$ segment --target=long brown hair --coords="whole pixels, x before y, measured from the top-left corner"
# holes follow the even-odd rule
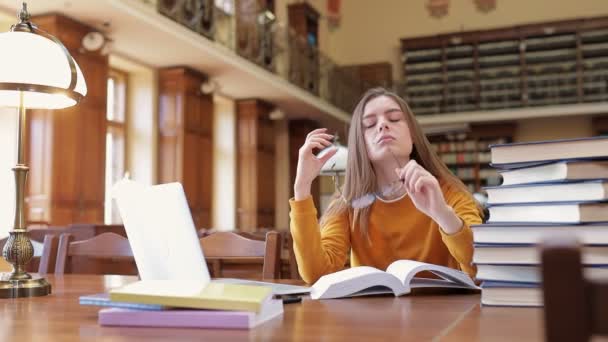
[[[368,90],[362,97],[354,109],[348,135],[348,157],[345,176],[345,180],[341,196],[337,195],[321,218],[321,226],[330,217],[334,215],[343,215],[346,211],[352,229],[358,227],[362,234],[367,238],[368,230],[368,224],[371,206],[359,209],[352,208],[350,204],[353,200],[368,194],[376,192],[376,175],[371,162],[368,157],[367,150],[362,129],[362,118],[366,104],[379,96],[387,96],[396,102],[404,114],[409,129],[413,144],[410,159],[414,159],[441,182],[445,182],[459,190],[470,195],[472,200],[474,200],[467,187],[456,177],[450,171],[433,150],[407,103],[397,95],[381,87]],[[480,214],[482,214],[481,206],[477,204]]]

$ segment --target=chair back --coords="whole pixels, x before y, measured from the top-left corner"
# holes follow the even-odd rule
[[[73,235],[75,240],[76,241],[85,240],[101,234],[111,232],[122,236],[126,238],[127,237],[126,232],[124,225],[109,225],[97,224],[79,223],[77,224],[70,224],[65,228],[65,232]]]
[[[262,263],[262,279],[276,279],[280,278],[280,272],[281,240],[277,232],[267,232],[265,241],[251,238],[245,237],[233,232],[216,232],[201,238],[200,241],[206,260],[211,264],[211,272],[214,277],[223,277],[222,265],[231,263],[236,264],[250,264],[255,261]]]
[[[280,236],[282,248],[281,255],[281,269],[280,271],[282,279],[292,279],[301,280],[293,247],[293,239],[289,229],[277,230],[270,228],[263,227],[252,233],[248,232],[240,232],[237,234],[248,238],[260,240],[265,240],[265,235],[267,232],[274,231],[278,232]]]
[[[74,241],[74,235],[67,233],[60,235],[57,255],[57,259],[55,269],[55,274],[73,273],[96,274],[107,274],[136,275],[137,271],[132,252],[128,239],[120,235],[113,233],[103,233],[86,240],[78,241]]]
[[[42,249],[39,261],[38,270],[37,272],[40,274],[54,273],[56,262],[58,248],[59,236],[52,234],[47,234],[44,238],[42,245]],[[34,241],[31,242],[34,243]]]
[[[571,342],[588,341],[592,335],[608,335],[608,280],[591,280],[584,277],[581,259],[581,251],[576,241],[572,239],[543,242],[541,253],[544,309],[545,321],[545,335],[547,341],[567,341]]]

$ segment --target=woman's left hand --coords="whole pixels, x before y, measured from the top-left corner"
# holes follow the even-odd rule
[[[416,208],[437,222],[443,230],[450,234],[459,231],[462,225],[462,222],[446,202],[441,188],[437,179],[414,160],[412,159],[401,169],[395,170],[399,177],[403,181],[407,192]]]
[[[395,170],[402,181],[407,192],[418,210],[433,218],[440,213],[445,212],[447,205],[438,181],[433,175],[412,159],[401,169]]]

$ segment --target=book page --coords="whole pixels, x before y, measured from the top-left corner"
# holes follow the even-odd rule
[[[326,275],[322,277],[312,286],[311,299],[319,299],[348,297],[368,288],[379,286],[385,287],[384,293],[393,293],[397,296],[408,292],[401,283],[401,281],[394,276],[375,268],[366,266],[360,266],[347,269]]]
[[[462,272],[448,267],[410,260],[399,260],[394,262],[387,268],[387,272],[398,278],[407,289],[411,287],[412,280],[418,272],[429,271],[443,279],[451,282],[457,286],[460,287],[476,289],[478,288],[469,276]],[[416,278],[416,287],[422,287],[425,282],[425,278]],[[433,287],[440,283],[429,281],[427,286]]]

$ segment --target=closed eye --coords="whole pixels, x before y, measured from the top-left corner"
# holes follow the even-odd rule
[[[375,126],[376,122],[376,120],[364,120],[363,123],[363,125],[366,129]]]

